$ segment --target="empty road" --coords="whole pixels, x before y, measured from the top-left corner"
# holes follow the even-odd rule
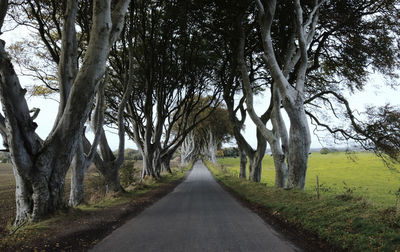
[[[91,251],[135,251],[139,252],[154,251],[160,252],[165,251],[186,251],[190,252],[201,251],[286,251],[302,251],[267,224],[257,215],[237,202],[231,195],[222,189],[202,162],[197,161],[187,179],[183,182],[172,192],[115,231],[95,246]]]

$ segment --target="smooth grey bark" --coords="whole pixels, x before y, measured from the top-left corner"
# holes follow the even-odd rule
[[[142,179],[147,176],[156,177],[153,164],[154,156],[154,152],[148,148],[147,149],[146,147],[147,151],[140,152],[142,153],[143,163],[142,175],[141,177]]]
[[[155,149],[155,150],[153,158],[153,166],[157,177],[160,177],[161,173],[162,166],[161,157],[161,146],[157,146],[156,144]]]
[[[247,157],[245,151],[243,150],[239,147],[238,153],[239,151],[240,165],[240,170],[239,177],[242,178],[246,179],[247,175],[246,170],[247,172]]]
[[[195,149],[194,132],[192,131],[188,134],[187,134],[182,143],[180,149],[181,160],[181,164],[182,166],[187,165],[190,161],[192,157],[193,153]]]
[[[207,145],[207,149],[208,155],[213,164],[216,164],[217,162],[216,154],[217,148],[217,142],[211,129],[209,129],[208,132]]]
[[[245,92],[247,111],[250,117],[257,127],[257,134],[263,135],[270,145],[274,161],[275,172],[275,186],[281,188],[286,186],[287,172],[287,167],[285,161],[285,156],[280,146],[281,134],[282,132],[284,137],[285,126],[280,111],[280,107],[281,99],[278,90],[272,85],[272,89],[269,109],[267,111],[271,112],[267,115],[262,115],[266,118],[261,118],[254,112],[253,97],[253,92],[251,86],[250,79],[244,57],[245,35],[242,26],[239,29],[238,65],[241,75],[243,88]],[[266,122],[270,119],[273,126],[272,130],[267,129]],[[250,174],[253,174],[254,179],[258,179],[257,173],[254,169],[250,169]],[[251,162],[257,162],[257,157],[256,160],[252,160]],[[287,140],[284,138],[284,145]]]
[[[91,164],[97,149],[100,140],[104,118],[104,104],[105,96],[104,98],[105,82],[107,78],[107,76],[100,86],[96,98],[96,103],[94,111],[94,115],[92,121],[98,126],[96,130],[94,139],[92,144],[87,152],[85,154],[83,141],[84,135],[84,130],[78,141],[75,155],[72,161],[70,169],[71,169],[71,183],[69,203],[70,206],[76,206],[83,203],[84,197],[84,177],[85,173]]]
[[[264,51],[263,58],[279,91],[282,96],[282,104],[288,115],[290,120],[289,140],[288,149],[288,188],[296,187],[304,190],[308,159],[308,155],[311,143],[310,133],[304,109],[304,90],[305,76],[308,58],[307,53],[307,45],[310,43],[314,33],[318,18],[318,10],[320,6],[324,1],[316,1],[313,9],[309,15],[308,19],[304,21],[300,0],[295,0],[296,26],[298,47],[296,45],[294,35],[290,43],[288,52],[285,61],[285,65],[282,70],[279,65],[275,55],[271,34],[271,27],[273,22],[276,5],[276,0],[270,1],[264,5],[260,0],[256,0],[259,13],[258,13],[262,42]],[[291,85],[288,80],[288,74],[293,71],[296,64],[296,79],[295,86]],[[259,123],[256,118],[252,118],[255,122],[257,126],[267,138],[270,132],[267,132],[266,128]]]
[[[136,144],[142,156],[143,160],[142,175],[141,174],[142,179],[146,176],[150,176],[156,178],[158,177],[158,175],[154,165],[159,163],[154,159],[159,157],[156,152],[158,147],[161,136],[160,131],[160,126],[162,134],[162,127],[161,123],[163,123],[161,118],[157,118],[157,125],[153,126],[153,107],[154,103],[153,98],[154,86],[152,83],[146,82],[145,100],[143,110],[143,118],[137,115],[137,111],[134,104],[129,104],[129,108],[128,112],[129,114],[130,122],[133,126],[133,135],[132,137]],[[159,109],[157,106],[157,111]]]
[[[70,169],[71,173],[71,179],[70,192],[69,205],[72,206],[76,206],[80,204],[84,201],[84,187],[85,165],[85,156],[82,140],[81,138],[77,145],[76,153],[72,161]]]
[[[5,118],[7,141],[11,156],[17,187],[16,193],[17,211],[15,224],[18,225],[30,220],[38,220],[58,209],[66,207],[64,188],[65,176],[74,154],[81,133],[100,80],[103,75],[110,46],[114,43],[120,32],[129,1],[117,1],[111,11],[111,0],[107,1],[95,0],[94,4],[93,19],[89,45],[81,67],[73,83],[63,114],[51,133],[43,143],[35,133],[36,126],[29,114],[29,110],[24,96],[26,92],[20,85],[18,78],[4,49],[5,43],[1,40],[0,51],[0,96]],[[76,6],[76,1],[71,0],[67,3],[72,6]]]
[[[95,156],[94,163],[105,179],[106,183],[106,193],[112,192],[125,191],[120,184],[119,170],[124,161],[125,139],[124,112],[128,101],[132,93],[132,85],[127,84],[123,95],[118,108],[117,118],[118,126],[118,133],[119,141],[118,152],[116,157],[109,146],[103,127],[102,120],[104,119],[97,116],[104,114],[104,107],[105,106],[101,107],[101,112],[95,113],[92,119],[92,127],[96,132],[100,130],[100,141],[99,143],[101,156],[96,153]],[[130,77],[132,74],[130,71]]]
[[[238,104],[234,110],[234,99],[236,91],[239,87],[239,85],[235,86],[234,82],[235,78],[233,71],[228,79],[227,83],[223,83],[223,89],[224,87],[223,95],[226,105],[227,103],[227,108],[229,115],[229,119],[233,127],[233,134],[236,140],[238,147],[239,156],[240,160],[240,169],[239,178],[247,178],[247,158],[246,153],[249,152],[249,153],[253,151],[250,145],[246,142],[244,138],[241,134],[241,130],[243,126],[246,119],[246,111],[243,106],[245,99],[244,95],[241,99]],[[238,119],[236,115],[240,110],[241,120]],[[236,72],[236,60],[232,68]],[[247,145],[247,148],[244,146]]]
[[[249,180],[255,182],[260,182],[261,180],[262,168],[262,161],[266,151],[267,143],[265,139],[258,129],[257,132],[257,149],[250,155],[248,155],[249,159]]]
[[[282,188],[286,188],[287,186],[288,170],[287,166],[288,148],[289,143],[288,142],[287,129],[281,114],[281,98],[279,90],[275,85],[272,85],[272,99],[273,107],[271,115],[271,120],[273,127],[273,131],[274,139],[270,142],[271,150],[274,162],[275,170],[275,187]]]
[[[59,97],[60,101],[57,115],[54,124],[53,131],[64,112],[65,106],[71,90],[74,81],[78,72],[78,49],[77,36],[75,26],[76,17],[77,13],[77,1],[68,1],[66,7],[64,18],[64,27],[61,34],[61,44],[62,48],[58,68],[59,93]]]
[[[224,90],[224,98],[227,108],[229,115],[230,120],[233,126],[233,133],[237,143],[240,149],[245,152],[248,158],[249,164],[249,180],[257,182],[260,182],[262,169],[262,159],[264,156],[266,149],[266,139],[260,133],[259,128],[256,129],[257,141],[257,146],[255,150],[251,147],[242,134],[241,131],[244,121],[246,117],[246,111],[243,106],[244,99],[241,100],[237,108],[238,109],[234,109],[234,103],[233,94],[228,94],[228,90]],[[266,123],[270,113],[270,108],[262,115],[261,119]],[[239,109],[242,116],[241,120],[237,119],[236,113]],[[244,163],[240,170],[245,172],[246,168],[246,164]]]

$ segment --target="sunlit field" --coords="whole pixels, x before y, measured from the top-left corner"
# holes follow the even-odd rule
[[[309,163],[306,181],[306,191],[309,193],[316,193],[316,176],[319,176],[320,189],[321,197],[330,194],[334,194],[351,193],[362,196],[378,206],[386,207],[391,206],[395,206],[398,198],[397,194],[400,187],[400,165],[396,164],[389,168],[384,164],[380,158],[376,157],[373,153],[361,152],[350,155],[342,152],[335,152],[324,155],[317,153],[312,153],[309,157]],[[263,161],[262,182],[273,187],[275,174],[272,157],[266,154]],[[239,174],[239,158],[222,158],[218,161],[229,171],[235,174]]]

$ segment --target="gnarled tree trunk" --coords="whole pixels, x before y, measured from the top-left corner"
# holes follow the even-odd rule
[[[10,60],[4,49],[5,42],[1,40],[0,51],[0,97],[5,117],[7,145],[10,151],[16,182],[17,213],[15,224],[20,224],[30,220],[38,220],[58,209],[66,207],[64,188],[65,176],[72,159],[95,94],[98,87],[98,83],[105,71],[105,65],[110,47],[119,35],[129,1],[118,0],[111,11],[111,0],[106,1],[94,0],[93,20],[88,48],[80,70],[77,74],[66,102],[64,112],[44,143],[34,133],[36,126],[29,114],[29,110],[24,96],[26,91],[21,87]],[[77,1],[71,0],[67,3],[67,15],[76,12]]]
[[[238,148],[239,155],[240,161],[240,170],[239,177],[242,178],[246,179],[247,175],[246,173],[247,167],[247,157],[245,151],[240,148]]]

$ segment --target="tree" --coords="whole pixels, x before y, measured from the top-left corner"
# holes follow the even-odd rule
[[[203,110],[215,102],[212,98],[207,103],[202,103],[203,96],[209,95],[215,99],[218,95],[218,90],[213,89],[212,77],[212,68],[213,60],[211,56],[212,48],[202,38],[203,31],[198,20],[193,18],[195,10],[191,4],[154,1],[138,1],[131,7],[129,15],[129,21],[124,30],[120,45],[112,49],[110,64],[113,70],[112,80],[114,84],[109,87],[110,100],[108,100],[111,110],[108,114],[111,121],[115,121],[116,102],[115,98],[121,95],[121,87],[125,77],[123,73],[125,69],[132,69],[135,78],[130,83],[135,89],[128,103],[128,109],[125,115],[128,121],[126,130],[130,138],[134,140],[143,156],[143,176],[149,176],[158,177],[162,170],[170,171],[169,162],[173,154],[180,145],[187,134],[200,119],[197,115]],[[127,57],[127,44],[132,40],[133,52],[132,56]],[[200,104],[205,107],[198,110],[192,109]],[[132,67],[127,65],[128,61],[133,61]],[[190,114],[191,121],[187,121]]]
[[[327,148],[323,148],[320,150],[320,154],[321,154],[325,155],[329,153],[331,151]]]
[[[90,27],[87,25],[93,21],[89,11],[93,6],[91,1],[79,1],[75,17],[70,16],[67,21],[70,25],[74,22],[74,26],[69,25],[69,29],[61,30],[62,24],[61,19],[66,6],[55,1],[37,1],[27,0],[13,7],[11,16],[16,23],[30,27],[36,32],[37,41],[25,41],[11,46],[14,56],[18,57],[16,61],[24,70],[23,74],[34,77],[40,83],[33,85],[32,94],[46,96],[56,92],[59,93],[60,106],[55,125],[62,114],[68,97],[71,84],[75,77],[88,46],[90,37]],[[97,107],[91,112],[94,119],[87,125],[92,126],[96,141],[90,144],[83,132],[82,143],[78,144],[77,152],[70,167],[71,173],[70,205],[77,205],[83,201],[83,185],[84,175],[93,158],[96,163],[96,167],[105,178],[107,191],[114,191],[122,189],[118,181],[118,173],[116,164],[121,163],[120,158],[114,157],[107,142],[102,120],[96,120],[103,111],[106,106]],[[101,157],[96,151],[98,142],[100,143]],[[65,42],[66,50],[61,51],[59,45]],[[123,127],[119,127],[119,135],[124,135]],[[61,42],[61,37],[71,37],[71,39]],[[66,51],[70,53],[68,58],[62,54]],[[125,106],[120,103],[122,111]],[[77,25],[79,32],[74,31]],[[108,82],[109,78],[105,78],[104,82]],[[66,69],[66,65],[71,66]],[[59,86],[59,82],[64,83]]]
[[[310,142],[310,134],[305,114],[309,116],[313,123],[347,139],[351,139],[364,141],[368,139],[354,133],[360,132],[361,127],[355,127],[357,120],[352,113],[351,108],[347,108],[348,103],[341,94],[342,90],[362,89],[369,73],[372,68],[385,74],[391,78],[395,77],[394,73],[399,61],[394,52],[399,30],[394,21],[399,12],[398,6],[392,1],[366,1],[356,4],[351,1],[314,1],[313,3],[305,1],[285,2],[277,2],[256,1],[259,29],[263,46],[262,56],[267,72],[265,80],[269,82],[277,101],[276,112],[281,105],[288,114],[290,121],[287,150],[284,143],[282,147],[283,154],[287,157],[289,187],[295,187],[304,188],[308,153]],[[241,65],[243,84],[246,89],[248,110],[251,117],[273,148],[274,130],[269,131],[251,110],[251,81],[246,80],[249,71],[245,67],[249,66],[248,60],[243,60]],[[331,110],[334,116],[338,116],[338,111],[333,104],[335,100],[344,105],[343,114],[352,129],[333,128],[319,119],[319,115],[326,116],[326,109]],[[281,142],[285,143],[284,136],[286,129],[272,122],[276,132],[280,130]]]
[[[194,157],[203,156],[209,159],[214,163],[216,163],[216,156],[217,150],[221,148],[223,142],[228,142],[232,134],[232,127],[230,123],[226,109],[221,105],[216,107],[212,107],[202,113],[210,115],[193,129],[193,142],[194,149],[191,153],[191,156]]]
[[[37,220],[58,209],[65,207],[64,190],[65,175],[72,159],[95,94],[98,88],[99,82],[104,73],[109,50],[118,37],[120,33],[129,1],[118,1],[111,6],[111,1],[94,1],[93,2],[93,22],[88,47],[81,67],[74,78],[66,82],[60,81],[60,88],[65,88],[69,91],[65,101],[65,106],[52,131],[44,142],[34,133],[36,126],[32,119],[24,95],[27,91],[22,89],[19,83],[18,78],[6,53],[4,47],[5,43],[1,40],[0,55],[0,94],[7,131],[2,133],[6,136],[7,146],[10,152],[17,186],[16,194],[17,208],[17,214],[15,224],[21,224],[29,220]],[[67,2],[63,31],[73,31],[74,22],[67,22],[75,19],[77,8],[77,1],[71,0]],[[73,63],[64,64],[64,69],[74,69]],[[61,40],[74,40],[73,33]],[[71,53],[62,53],[66,58],[71,57]],[[68,50],[64,45],[60,51]]]
[[[218,80],[223,91],[223,96],[233,130],[233,136],[234,136],[240,152],[240,177],[246,178],[247,155],[249,158],[250,179],[254,181],[260,181],[261,177],[261,167],[262,161],[266,148],[266,142],[264,137],[257,131],[257,146],[254,150],[243,136],[242,132],[246,118],[245,94],[242,90],[238,77],[239,76],[237,59],[238,51],[238,43],[239,23],[248,12],[249,1],[219,1],[210,3],[208,18],[212,18],[213,24],[210,35],[219,58],[218,64],[216,65]],[[248,55],[255,52],[260,44],[252,38],[255,29],[254,22],[250,21],[242,28],[249,32],[245,54]],[[253,75],[259,68],[260,64],[256,61],[251,61],[251,78],[257,78]],[[264,118],[266,123],[269,112],[266,112]],[[254,59],[252,56],[248,58]]]
[[[343,94],[343,90],[349,90],[351,94],[356,90],[362,90],[371,72],[377,72],[383,74],[389,86],[396,86],[397,79],[396,70],[400,65],[399,57],[396,48],[398,44],[399,30],[397,21],[400,10],[396,1],[364,1],[356,5],[350,1],[334,1],[322,8],[318,28],[310,46],[316,50],[310,50],[310,65],[307,71],[309,77],[305,102],[306,112],[317,130],[324,129],[333,135],[338,141],[356,141],[366,149],[375,151],[379,155],[385,152],[390,154],[398,151],[397,143],[398,139],[392,130],[397,127],[395,122],[389,114],[396,114],[396,108],[387,105],[380,108],[367,108],[365,113],[360,116],[356,114]],[[335,122],[329,118],[339,118],[340,123]],[[384,130],[378,125],[386,125]],[[384,119],[391,123],[383,123]],[[340,41],[339,45],[336,41]]]
[[[289,47],[284,58],[285,65],[281,67],[274,51],[273,39],[271,35],[272,24],[277,6],[276,1],[265,2],[257,1],[258,17],[263,47],[263,59],[274,81],[276,99],[279,107],[280,103],[279,95],[282,95],[282,104],[290,119],[290,128],[289,132],[287,156],[288,168],[288,186],[304,189],[308,158],[311,141],[309,128],[304,107],[304,87],[307,68],[308,56],[307,48],[315,31],[316,23],[318,19],[318,9],[323,2],[316,1],[314,5],[310,8],[307,20],[303,19],[303,11],[300,1],[296,1],[292,7],[295,11],[295,15]],[[247,104],[250,108],[249,112],[252,119],[263,134],[270,142],[274,141],[273,132],[269,131],[252,109],[250,82],[248,80],[247,73],[244,62],[242,61],[241,68],[243,83],[247,93]],[[296,76],[294,84],[291,84],[288,74],[295,71]],[[279,124],[275,132],[279,132],[282,128]],[[275,106],[277,112],[281,108]],[[295,40],[297,40],[298,44],[296,46]]]

